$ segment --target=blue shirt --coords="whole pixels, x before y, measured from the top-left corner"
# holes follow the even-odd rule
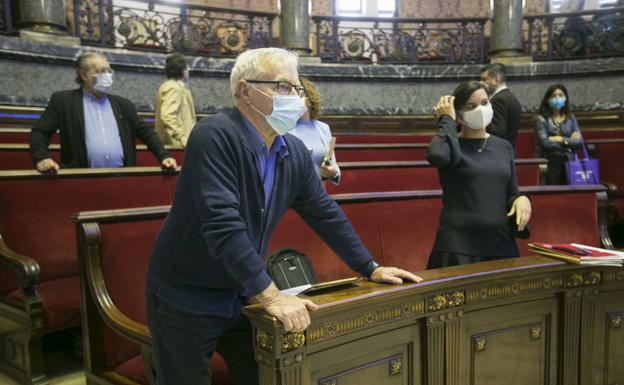
[[[274,141],[270,149],[267,150],[266,145],[262,137],[254,127],[243,116],[244,125],[249,131],[250,144],[254,151],[254,156],[258,172],[263,184],[265,209],[268,209],[270,203],[275,176],[275,168],[277,159],[281,160],[289,154],[287,147],[282,136],[277,136]]]
[[[109,100],[107,96],[98,99],[92,94],[83,89],[83,102],[85,125],[85,141],[87,152],[88,165],[93,168],[104,167],[120,167],[124,166],[124,157],[122,144],[116,119]]]

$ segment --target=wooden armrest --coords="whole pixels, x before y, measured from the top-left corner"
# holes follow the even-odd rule
[[[142,324],[129,318],[116,307],[107,289],[101,266],[101,259],[98,248],[89,248],[85,257],[84,264],[86,272],[87,284],[92,295],[96,307],[100,315],[108,325],[119,334],[128,339],[143,346],[151,348],[152,344],[151,335],[147,325]],[[95,236],[99,236],[99,229],[97,224],[92,223],[82,224],[85,233]]]
[[[10,249],[4,241],[0,234],[0,263],[9,265],[17,271],[17,276],[16,283],[19,288],[26,289],[34,287],[34,285],[38,283],[40,278],[40,267],[37,261],[32,258],[22,255]]]
[[[607,193],[609,197],[610,198],[611,198],[617,193],[618,189],[616,184],[610,182],[604,181],[600,181],[600,184],[606,187],[607,189]]]

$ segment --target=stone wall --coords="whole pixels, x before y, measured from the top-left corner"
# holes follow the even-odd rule
[[[440,95],[450,93],[460,81],[479,78],[481,65],[402,65],[302,64],[299,71],[316,83],[323,97],[323,113],[328,114],[353,114],[396,115],[431,113],[431,108]],[[600,110],[624,108],[624,58],[534,63],[510,66],[509,87],[519,98],[525,111],[536,111],[543,95],[549,84],[562,83],[568,87],[574,110]],[[10,37],[0,37],[0,104],[45,106],[52,92],[75,87],[73,63],[80,49],[26,42]],[[114,50],[104,51],[116,72],[113,92],[131,99],[141,111],[153,110],[154,98],[157,88],[164,79],[164,55]],[[189,58],[192,63],[190,86],[199,112],[214,112],[232,105],[228,79],[233,59]]]

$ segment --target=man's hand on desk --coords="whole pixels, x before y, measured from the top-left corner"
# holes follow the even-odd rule
[[[381,266],[376,268],[370,276],[370,281],[381,283],[402,284],[404,280],[408,280],[414,282],[421,282],[424,280],[422,278],[414,274],[399,268],[393,267],[385,267]]]
[[[299,332],[304,330],[310,325],[310,319],[308,311],[316,310],[317,306],[311,301],[292,296],[282,294],[277,288],[274,283],[271,283],[268,288],[253,298],[270,314],[274,316],[283,324],[286,331],[290,331]]]

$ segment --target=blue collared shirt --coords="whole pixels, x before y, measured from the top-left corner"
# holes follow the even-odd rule
[[[118,127],[108,96],[98,99],[95,96],[83,89],[83,103],[85,123],[85,142],[87,151],[88,165],[93,168],[102,167],[122,167],[124,164],[124,155]]]
[[[256,129],[243,117],[246,128],[251,132],[250,137],[250,145],[254,151],[254,157],[256,161],[256,166],[261,180],[263,184],[265,209],[266,211],[269,206],[271,198],[273,185],[275,177],[275,169],[278,158],[280,160],[289,155],[288,149],[283,137],[279,136],[276,137],[270,149],[267,149],[263,139]]]

